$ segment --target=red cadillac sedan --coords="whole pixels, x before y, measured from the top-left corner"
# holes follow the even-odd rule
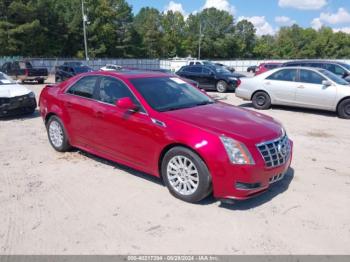
[[[77,76],[59,84],[45,87],[40,96],[40,112],[46,125],[49,141],[55,150],[63,152],[75,147],[99,156],[161,178],[174,196],[182,200],[193,203],[202,200],[212,193],[217,199],[247,199],[267,190],[270,185],[284,177],[291,163],[293,145],[282,126],[272,118],[258,113],[213,100],[203,92],[177,76],[163,73],[134,71],[123,71],[119,72],[92,72]]]

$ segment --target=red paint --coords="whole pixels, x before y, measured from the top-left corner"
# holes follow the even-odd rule
[[[270,70],[281,66],[283,64],[281,63],[274,62],[271,62],[267,63],[261,63],[258,68],[256,72],[255,71],[255,76],[261,74]]]
[[[257,149],[256,144],[278,138],[282,135],[281,125],[272,118],[250,110],[244,109],[221,102],[202,106],[167,112],[159,112],[152,109],[128,80],[132,78],[161,77],[167,75],[160,73],[154,73],[127,75],[120,72],[92,72],[74,77],[58,85],[44,88],[40,96],[40,113],[45,120],[49,114],[57,114],[63,122],[67,131],[71,145],[99,156],[131,167],[150,174],[159,177],[159,162],[164,150],[174,145],[183,145],[193,150],[204,160],[212,176],[213,190],[215,198],[227,198],[244,199],[249,198],[267,189],[269,185],[269,178],[287,170],[290,164],[291,159],[281,166],[271,169],[266,168],[262,157]],[[134,105],[132,101],[127,99],[120,99],[117,106],[75,96],[65,93],[66,89],[80,78],[87,75],[99,75],[115,77],[127,84],[148,113],[132,112],[125,109],[131,109]],[[219,138],[220,135],[225,135],[245,144],[255,161],[255,165],[235,165],[230,162],[224,147]],[[248,183],[261,183],[261,187],[256,190],[239,190],[234,187],[236,181]],[[165,123],[163,127],[160,123]]]

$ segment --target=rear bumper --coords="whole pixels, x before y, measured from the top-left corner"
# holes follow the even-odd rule
[[[4,117],[18,115],[33,112],[37,106],[37,103],[35,98],[28,98],[21,100],[11,101],[7,103],[0,104],[0,117]]]

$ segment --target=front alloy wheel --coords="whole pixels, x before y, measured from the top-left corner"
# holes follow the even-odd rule
[[[198,202],[208,196],[211,192],[211,177],[208,168],[204,162],[196,153],[191,150],[181,146],[170,149],[164,156],[161,166],[161,171],[163,179],[171,194],[180,199],[187,202],[194,203]]]
[[[174,156],[169,162],[167,168],[167,177],[172,188],[177,192],[182,195],[191,195],[197,190],[198,186],[199,178],[198,171],[196,167],[191,160],[184,156]]]

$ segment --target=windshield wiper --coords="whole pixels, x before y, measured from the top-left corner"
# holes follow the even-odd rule
[[[211,104],[216,103],[213,101],[202,101],[204,102],[200,102],[195,105],[198,106],[199,106]]]

